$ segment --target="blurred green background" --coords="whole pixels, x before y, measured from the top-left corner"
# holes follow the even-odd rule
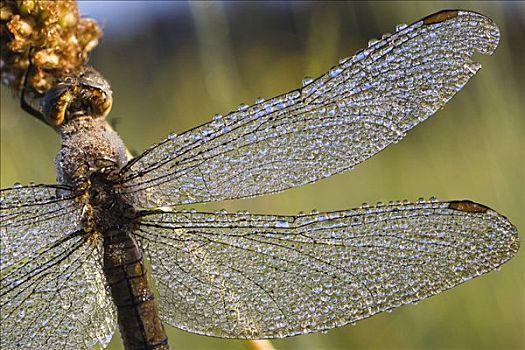
[[[522,239],[525,233],[524,186],[525,182],[524,69],[525,6],[523,2],[436,2],[346,2],[300,3],[293,2],[171,3],[144,4],[123,2],[80,4],[81,13],[101,19],[106,35],[90,62],[112,82],[115,103],[110,118],[131,150],[137,154],[173,131],[179,133],[209,120],[214,113],[225,114],[241,103],[252,103],[258,96],[267,98],[298,87],[304,76],[319,76],[340,59],[366,46],[368,40],[394,30],[396,24],[413,22],[443,8],[463,8],[480,12],[494,19],[501,29],[501,43],[493,57],[478,57],[484,68],[444,109],[410,133],[404,141],[391,147],[350,172],[279,194],[247,200],[223,202],[196,208],[237,210],[246,209],[252,212],[290,214],[315,209],[326,211],[357,207],[360,203],[435,196],[441,199],[469,199],[485,204],[507,216],[519,229]],[[518,255],[501,269],[412,306],[406,306],[330,332],[274,341],[274,346],[281,349],[525,349],[524,253],[522,248]],[[1,101],[1,184],[5,188],[16,182],[55,183],[53,160],[59,145],[57,136],[50,129],[23,113],[9,92],[2,86]],[[246,343],[198,336],[168,327],[168,335],[173,349],[243,349]],[[120,339],[114,338],[109,349],[121,349]]]

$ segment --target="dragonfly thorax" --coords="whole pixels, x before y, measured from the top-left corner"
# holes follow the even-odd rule
[[[107,128],[102,118],[94,118],[90,116],[80,116],[67,121],[59,130],[62,141],[62,146],[56,158],[57,179],[60,183],[70,186],[78,195],[84,209],[82,215],[83,226],[86,231],[102,231],[120,226],[119,222],[133,214],[132,203],[127,203],[123,196],[119,194],[117,185],[120,170],[127,162],[126,150],[122,141],[115,131]]]
[[[117,173],[111,172],[97,172],[89,174],[88,178],[83,178],[78,188],[84,192],[79,198],[84,209],[82,215],[82,224],[84,229],[87,233],[94,232],[100,233],[104,236],[112,232],[117,231],[130,232],[134,224],[136,211],[128,199],[121,195],[114,184]]]
[[[104,120],[100,118],[94,118],[90,116],[79,116],[70,120],[59,128],[62,144],[55,160],[57,173],[57,180],[62,184],[72,186],[78,181],[79,177],[97,173],[109,173],[111,168],[114,170],[120,170],[127,162],[126,149],[123,142],[116,132],[108,128]]]

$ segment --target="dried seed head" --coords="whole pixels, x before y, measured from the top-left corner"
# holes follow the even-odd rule
[[[89,19],[80,18],[77,6],[75,1],[13,0],[0,0],[1,39],[0,52],[1,83],[11,88],[15,93],[19,93],[22,87],[24,74],[29,66],[30,58],[33,64],[28,81],[33,95],[38,98],[54,85],[57,80],[68,72],[77,70],[87,62],[90,51],[97,45],[102,33],[96,22]]]

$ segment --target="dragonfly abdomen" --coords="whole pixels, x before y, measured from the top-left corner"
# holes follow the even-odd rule
[[[116,230],[104,233],[104,273],[115,304],[117,308],[118,321],[122,338],[126,349],[157,350],[165,350],[169,349],[165,332],[158,315],[158,311],[153,292],[148,281],[141,250],[135,239],[125,231]]]

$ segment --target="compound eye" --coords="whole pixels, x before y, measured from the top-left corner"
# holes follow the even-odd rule
[[[97,72],[92,69],[86,69],[83,73],[76,76],[66,78],[46,93],[41,101],[41,108],[45,121],[53,127],[57,127],[61,125],[70,118],[76,116],[89,116],[95,118],[105,118],[111,109],[112,103],[112,94],[109,85]]]
[[[46,122],[52,126],[60,126],[64,121],[68,107],[73,98],[72,89],[71,85],[60,84],[47,91],[41,101],[41,105],[42,113]]]
[[[111,91],[107,91],[97,87],[93,86],[84,86],[82,92],[83,90],[83,99],[89,101],[90,109],[90,113],[92,117],[97,118],[101,117],[104,118],[106,117],[111,109],[112,105],[112,96]]]
[[[106,117],[110,110],[112,105],[112,92],[109,83],[103,78],[101,74],[91,67],[86,66],[79,77],[77,79],[78,83],[81,87],[80,92],[84,101],[89,101],[90,113],[94,118],[102,117]]]

